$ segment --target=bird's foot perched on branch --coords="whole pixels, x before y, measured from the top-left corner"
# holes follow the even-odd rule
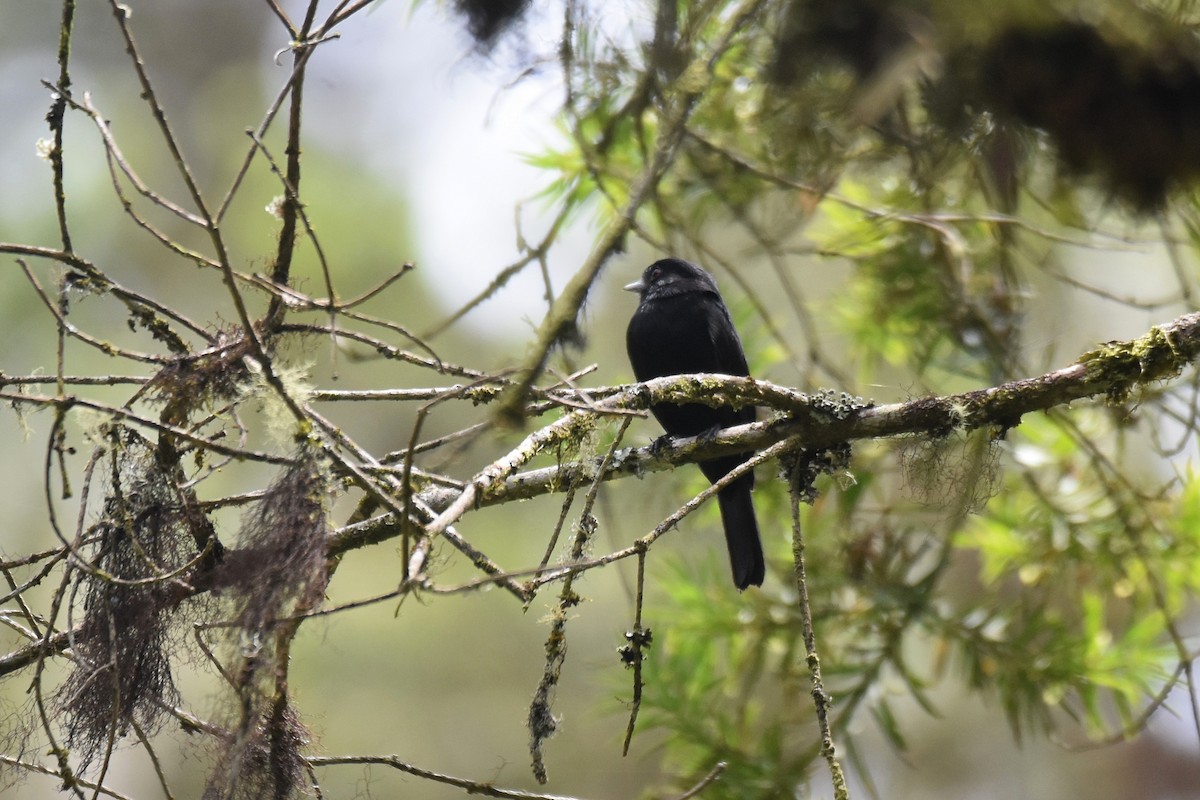
[[[671,434],[663,434],[653,440],[649,446],[650,453],[654,456],[660,455],[664,449],[668,448],[673,442],[673,438]]]

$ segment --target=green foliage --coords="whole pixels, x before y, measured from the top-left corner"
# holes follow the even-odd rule
[[[1173,649],[1166,625],[1184,610],[1185,599],[1196,593],[1197,530],[1185,522],[1198,494],[1195,480],[1189,474],[1179,496],[1140,489],[1108,474],[1080,448],[1082,432],[1047,420],[1032,420],[1015,434],[1014,452],[1020,465],[987,509],[961,533],[959,544],[978,553],[983,593],[966,611],[961,655],[970,685],[996,692],[1014,725],[1051,728],[1055,709],[1083,721],[1094,735],[1112,728],[1111,708],[1119,712],[1119,725],[1132,725],[1134,710],[1166,680]],[[1109,418],[1101,413],[1076,415],[1090,436],[1104,435]]]
[[[1050,26],[1074,19],[1066,7],[1013,1],[964,13],[961,4],[853,4],[856,14],[914,13],[939,33],[941,70],[923,67],[922,40],[888,69],[870,67],[864,42],[823,39],[817,4],[768,4],[772,25],[750,26],[727,39],[724,23],[742,8],[738,3],[678,3],[678,42],[668,58],[647,43],[636,60],[595,46],[598,34],[581,19],[572,73],[573,101],[563,119],[571,144],[534,161],[552,174],[551,194],[575,205],[598,200],[609,215],[621,208],[629,183],[663,142],[665,109],[685,79],[678,66],[711,56],[708,79],[680,137],[677,158],[637,217],[649,243],[731,269],[751,296],[762,323],[743,321],[757,375],[800,348],[785,327],[797,322],[806,333],[836,327],[841,349],[806,340],[812,360],[843,365],[862,387],[888,386],[939,394],[1036,374],[1025,323],[1036,317],[1066,326],[1084,296],[1105,295],[1059,269],[1062,244],[1091,237],[1114,213],[1058,157],[1044,134],[991,110],[995,95],[973,95],[983,78],[977,52],[1011,26]],[[1166,408],[1193,400],[1184,390],[1144,396],[1136,418],[1121,408],[1074,409],[1025,417],[999,441],[946,439],[856,450],[852,480],[822,496],[804,518],[810,565],[808,586],[824,678],[833,696],[834,738],[859,764],[855,720],[866,713],[893,748],[906,749],[911,706],[935,715],[938,691],[962,687],[998,705],[1017,737],[1075,728],[1080,736],[1133,735],[1178,662],[1188,659],[1174,625],[1200,587],[1200,489],[1192,472],[1173,477],[1154,442]],[[724,759],[730,768],[705,797],[789,796],[803,790],[820,755],[787,548],[780,538],[790,512],[781,485],[760,478],[756,499],[774,573],[763,592],[734,593],[715,558],[673,570],[646,611],[657,640],[647,662],[643,721],[665,732],[667,761],[684,788]],[[1144,43],[1156,23],[1116,2],[1096,7],[1097,29]],[[808,275],[838,273],[836,288],[821,299],[782,305],[765,286],[776,275],[804,287]],[[1190,247],[1200,240],[1193,203],[1178,208]],[[743,273],[745,241],[775,272]],[[809,58],[801,44],[824,47],[829,59]],[[1067,364],[1080,354],[1070,349],[1049,354]],[[725,259],[723,243],[732,237],[741,249]],[[796,48],[782,48],[799,19]],[[1176,263],[1183,296],[1192,283]]]
[[[1161,500],[1146,511],[1174,523],[1135,547],[1114,500],[1072,471],[1089,467],[1060,425],[1036,420],[1014,437],[1018,458],[1038,463],[1032,475],[1013,463],[992,502],[953,536],[923,526],[920,513],[892,506],[884,519],[870,511],[880,497],[879,475],[889,458],[868,462],[857,483],[823,497],[803,521],[808,544],[809,589],[826,686],[834,698],[834,728],[839,746],[856,755],[862,728],[851,721],[865,711],[892,746],[903,752],[912,719],[896,710],[915,706],[937,716],[937,689],[954,680],[998,704],[1017,737],[1054,732],[1073,719],[1094,737],[1137,727],[1142,710],[1169,678],[1176,652],[1166,627],[1196,592],[1198,487],[1189,475],[1178,506]],[[790,584],[788,551],[777,536],[768,538],[769,561],[775,569],[767,591],[739,596],[729,585],[717,556],[677,568],[658,586],[663,596],[651,605],[651,623],[660,635],[646,665],[645,721],[666,732],[667,763],[679,776],[678,786],[690,785],[721,759],[731,765],[712,796],[781,796],[807,784],[820,759],[794,592],[769,587]],[[760,516],[768,521],[786,518],[786,497],[770,484],[755,494]],[[1053,494],[1062,504],[1048,507],[1040,482],[1067,483]],[[1156,583],[1168,606],[1160,608],[1147,584]],[[1055,450],[1076,464],[1052,460]]]
[[[6,558],[10,634],[25,638],[7,670],[38,664],[31,686],[43,728],[23,767],[81,792],[43,701],[44,665],[66,653],[74,669],[55,698],[75,761],[101,760],[100,778],[129,772],[109,752],[132,729],[172,796],[147,734],[168,734],[164,714],[218,742],[211,794],[283,797],[360,758],[312,758],[289,676],[297,632],[377,606],[399,626],[399,650],[364,624],[360,655],[344,658],[332,624],[310,646],[328,665],[309,697],[393,720],[394,753],[462,739],[463,709],[510,715],[493,682],[514,642],[479,614],[495,584],[520,598],[515,620],[556,591],[549,634],[530,649],[546,661],[528,716],[535,779],[548,780],[541,744],[560,727],[555,695],[589,642],[575,623],[620,558],[638,557],[637,611],[620,658],[634,670],[638,741],[660,742],[671,797],[728,764],[705,798],[806,796],[827,759],[838,793],[838,755],[869,785],[880,741],[907,757],[954,700],[978,700],[1020,740],[1121,740],[1139,735],[1194,661],[1194,631],[1184,626],[1200,586],[1199,381],[1181,371],[1193,353],[1160,327],[1134,341],[1099,344],[1196,308],[1200,208],[1200,62],[1193,9],[1181,3],[905,0],[657,0],[616,22],[603,3],[564,3],[562,29],[528,75],[557,60],[566,83],[557,143],[525,158],[547,176],[542,198],[554,219],[537,245],[517,235],[521,257],[425,339],[446,330],[528,265],[540,265],[551,310],[524,371],[479,331],[430,345],[413,333],[443,313],[388,265],[402,211],[389,184],[351,177],[302,130],[301,90],[352,15],[372,4],[312,4],[302,31],[271,3],[293,71],[267,110],[239,59],[200,57],[231,65],[219,91],[206,81],[155,85],[174,59],[144,58],[135,42],[166,42],[112,3],[133,72],[121,84],[101,61],[72,77],[65,23],[50,131],[56,136],[69,98],[71,136],[49,151],[60,250],[4,243],[58,327],[26,376],[3,375],[10,403],[54,410],[43,469],[47,510],[61,549]],[[513,422],[548,424],[521,411],[526,400],[562,399],[568,415],[595,397],[541,386],[576,384],[550,367],[610,256],[650,250],[693,258],[719,274],[754,373],[844,407],[837,392],[894,400],[992,387],[1005,398],[1055,380],[1051,369],[1118,376],[1105,398],[956,429],[939,413],[939,429],[898,441],[856,441],[848,470],[797,488],[807,573],[799,578],[788,480],[803,468],[760,469],[755,499],[771,572],[763,590],[734,591],[720,547],[669,563],[661,539],[628,547],[628,530],[599,531],[598,484],[577,490],[551,524],[513,506],[494,524],[459,521],[499,499],[511,465],[552,468],[632,444],[605,415],[498,443],[475,407],[502,394]],[[194,641],[235,704],[224,723],[195,718],[175,685],[181,612],[201,595],[226,597],[228,614],[204,608]],[[291,363],[319,384],[337,376],[342,349],[394,359],[358,373],[368,384],[399,382],[421,410],[317,414],[308,404],[383,397],[308,388]],[[566,287],[551,279],[566,226],[587,213],[604,234]],[[459,3],[486,52],[536,4]],[[218,156],[204,145],[233,115],[262,127],[254,142]],[[102,151],[113,174],[117,217],[88,202]],[[487,672],[489,681],[464,680],[425,644],[462,646],[456,661]],[[395,538],[404,557],[364,566],[350,551]],[[112,101],[123,86],[153,105],[144,128]],[[331,493],[335,487],[366,496],[344,528]],[[471,793],[506,793],[493,784],[411,769]],[[283,459],[290,463],[265,489],[239,473]],[[60,513],[76,465],[85,476],[76,514]],[[341,574],[384,576],[378,592],[346,578],[325,598],[342,558]],[[615,350],[592,342],[600,368],[628,377]],[[110,150],[81,150],[74,131],[97,127]],[[388,682],[386,694],[358,680],[369,657]],[[88,19],[75,51],[106,48]],[[24,595],[57,582],[48,614]],[[68,433],[85,412],[90,460]],[[398,437],[413,447],[377,458],[370,447]],[[451,595],[465,598],[442,618],[419,616]],[[693,493],[707,484],[690,465],[678,474]],[[98,308],[117,298],[119,338]],[[717,526],[715,502],[686,523]],[[228,632],[224,656],[206,644],[213,631]],[[181,258],[186,279],[163,269]]]
[[[684,784],[696,782],[719,760],[727,761],[730,769],[708,793],[717,798],[787,794],[804,779],[816,754],[808,734],[813,724],[812,705],[804,702],[807,677],[796,654],[803,652],[793,607],[763,603],[747,611],[726,577],[726,566],[708,558],[702,566],[678,564],[662,587],[666,595],[660,608],[672,615],[661,641],[656,641],[645,668],[650,694],[644,720],[651,726],[670,731],[666,746],[667,763]]]

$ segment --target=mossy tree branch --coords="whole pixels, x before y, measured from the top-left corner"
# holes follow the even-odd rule
[[[968,392],[883,405],[862,405],[843,395],[810,394],[751,378],[704,374],[660,378],[618,390],[596,403],[595,410],[577,409],[526,438],[521,445],[480,472],[464,491],[432,485],[416,495],[419,502],[441,515],[457,504],[463,515],[477,509],[558,493],[596,481],[608,481],[662,471],[722,455],[764,448],[794,436],[809,450],[831,447],[841,443],[902,436],[942,437],[992,426],[998,436],[1020,424],[1021,416],[1092,398],[1121,402],[1156,383],[1177,376],[1200,356],[1200,315],[1197,311],[1153,328],[1135,340],[1109,342],[1084,354],[1070,366],[1037,376]],[[595,425],[607,412],[644,409],[659,402],[755,405],[779,412],[775,419],[729,428],[711,436],[682,438],[553,466],[519,471],[531,458]],[[328,536],[329,558],[400,536],[402,527],[391,513],[339,528]],[[35,663],[41,645],[33,645],[0,658],[0,677]],[[47,646],[58,653],[69,646],[69,635],[59,634]]]

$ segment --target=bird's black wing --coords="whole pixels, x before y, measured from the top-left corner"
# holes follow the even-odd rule
[[[726,306],[718,300],[708,317],[708,331],[715,367],[710,371],[738,376],[749,376],[749,370],[743,347]],[[742,424],[755,421],[756,416],[754,408],[749,405],[730,413],[725,424]]]
[[[749,369],[741,342],[726,306],[717,299],[707,314],[709,340],[716,367],[713,371],[732,375],[743,376],[749,375]]]

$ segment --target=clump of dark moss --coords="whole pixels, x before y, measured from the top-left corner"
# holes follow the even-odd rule
[[[222,734],[222,751],[203,795],[204,800],[220,798],[224,800],[284,800],[297,794],[304,786],[306,763],[300,750],[312,740],[310,734],[289,704],[284,703],[277,709],[266,711],[248,731],[237,732],[229,731]]]
[[[322,598],[329,575],[326,552],[329,527],[327,511],[328,476],[311,452],[303,451],[268,489],[263,498],[244,520],[237,550],[229,554],[215,579],[213,588],[227,592],[235,598],[237,626],[252,636],[266,635],[279,618],[290,614],[293,603],[307,608]]]
[[[523,16],[530,4],[530,0],[455,0],[454,6],[457,12],[466,19],[469,32],[479,45],[485,49],[490,48]]]
[[[87,532],[91,552],[81,550],[76,582],[84,594],[84,617],[71,642],[76,667],[58,692],[57,705],[66,722],[69,743],[80,752],[85,768],[110,739],[122,737],[135,722],[148,734],[158,729],[177,698],[171,667],[178,605],[191,591],[184,577],[198,553],[176,489],[161,467],[150,444],[133,431],[115,427],[108,433],[111,443],[107,455],[108,486],[98,519]]]
[[[1039,29],[1014,28],[992,39],[982,59],[980,88],[991,106],[1002,114],[1046,131],[1053,139],[1060,159],[1073,171],[1099,173],[1113,192],[1146,210],[1161,205],[1170,189],[1200,178],[1200,61],[1194,43],[1166,37],[1144,45],[1111,40],[1089,24],[1071,22]]]

